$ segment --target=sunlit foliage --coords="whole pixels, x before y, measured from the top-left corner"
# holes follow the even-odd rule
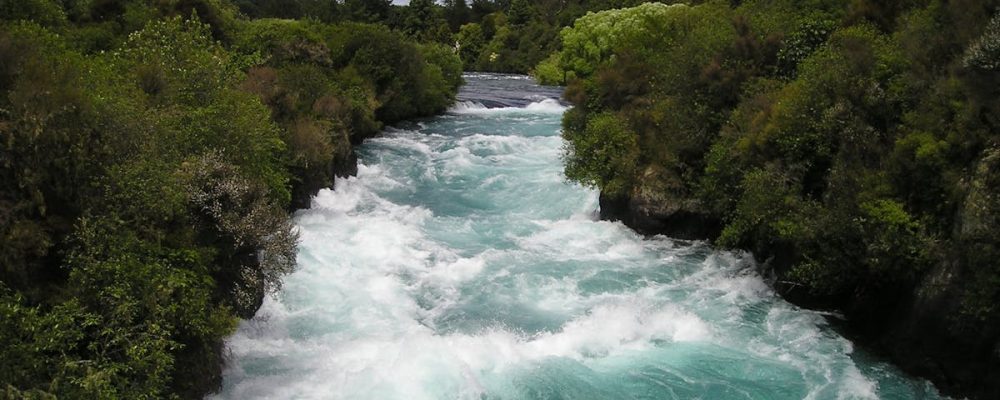
[[[834,307],[879,304],[883,311],[905,302],[931,270],[945,266],[976,284],[951,288],[963,302],[954,319],[976,327],[999,322],[1000,272],[989,259],[997,254],[1000,238],[982,228],[995,222],[998,187],[994,184],[1000,115],[997,61],[998,4],[990,1],[946,2],[885,2],[821,0],[805,2],[777,1],[706,2],[694,5],[647,5],[588,14],[561,32],[562,48],[535,67],[536,75],[547,82],[568,82],[566,96],[575,106],[564,119],[568,178],[600,188],[606,196],[647,196],[652,188],[670,188],[672,198],[682,198],[685,210],[723,221],[720,245],[750,249],[775,270],[783,284],[806,290]]]
[[[223,362],[222,339],[234,329],[237,318],[249,318],[295,266],[297,234],[288,217],[289,208],[307,206],[311,195],[356,168],[352,145],[377,132],[384,123],[435,113],[450,104],[461,81],[461,60],[442,44],[423,44],[382,26],[304,21],[239,19],[232,4],[221,0],[60,2],[15,0],[0,2],[0,354],[0,398],[197,398],[218,387]]]

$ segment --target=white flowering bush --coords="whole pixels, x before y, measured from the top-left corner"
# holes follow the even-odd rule
[[[967,50],[963,60],[964,64],[967,68],[976,68],[984,70],[995,71],[1000,70],[1000,13],[992,18],[981,37],[970,46]]]
[[[205,228],[225,244],[225,254],[220,254],[221,284],[230,287],[235,310],[241,317],[248,318],[252,316],[264,294],[272,293],[280,289],[282,276],[292,271],[295,266],[298,235],[283,208],[269,197],[266,185],[243,176],[238,169],[227,163],[218,154],[210,153],[183,164],[181,172],[187,182],[189,201]]]

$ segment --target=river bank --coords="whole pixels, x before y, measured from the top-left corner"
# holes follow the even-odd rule
[[[924,381],[915,380],[858,349],[832,329],[819,314],[793,306],[774,295],[745,254],[715,250],[704,243],[638,235],[624,225],[598,220],[598,192],[567,182],[562,173],[560,123],[565,108],[557,99],[561,89],[537,87],[527,77],[468,75],[457,105],[442,116],[397,125],[359,147],[358,176],[339,180],[332,190],[324,190],[294,218],[301,236],[299,269],[285,279],[283,292],[266,300],[255,318],[242,324],[226,344],[231,356],[219,398],[297,397],[406,399],[570,397],[576,399],[628,398],[637,396],[739,398],[937,398],[936,390]]]
[[[972,275],[960,265],[958,255],[937,265],[913,288],[887,288],[879,293],[857,293],[853,296],[826,296],[813,293],[788,279],[795,255],[788,249],[778,247],[755,255],[759,272],[776,293],[789,302],[805,308],[829,312],[827,317],[832,323],[842,327],[844,334],[913,375],[927,378],[945,393],[954,396],[987,399],[1000,395],[1000,346],[996,329],[975,329],[962,324],[956,316],[961,314],[962,304],[961,288],[969,286]],[[711,241],[717,239],[722,225],[717,217],[658,199],[612,198],[601,196],[601,219],[619,221],[646,236],[664,235],[689,239]]]

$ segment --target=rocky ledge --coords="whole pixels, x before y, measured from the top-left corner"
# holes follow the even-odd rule
[[[883,356],[909,373],[931,380],[941,392],[958,398],[1000,399],[1000,328],[988,316],[977,318],[969,313],[970,301],[969,288],[978,285],[995,285],[999,282],[982,282],[984,265],[996,264],[992,236],[1000,215],[1000,202],[989,196],[990,177],[1000,168],[1000,151],[995,157],[984,159],[977,177],[969,182],[967,200],[959,212],[957,228],[952,240],[965,242],[960,248],[983,248],[982,252],[960,254],[954,250],[927,272],[911,287],[889,287],[876,291],[860,291],[839,297],[817,296],[787,278],[796,255],[795,250],[774,242],[768,249],[755,251],[760,271],[783,298],[801,307],[834,311],[845,318],[830,320],[848,337],[874,353]],[[619,220],[639,233],[646,235],[661,234],[680,239],[713,240],[720,234],[723,225],[720,219],[704,211],[697,202],[676,194],[676,188],[662,184],[641,186],[627,195],[617,196],[600,195],[600,217],[605,220]],[[992,310],[993,304],[977,305]]]

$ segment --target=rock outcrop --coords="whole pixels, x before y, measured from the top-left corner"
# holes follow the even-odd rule
[[[929,379],[945,394],[976,399],[1000,399],[1000,311],[1000,245],[1000,148],[986,150],[966,183],[966,194],[957,211],[952,237],[943,239],[945,247],[940,262],[924,273],[914,286],[885,288],[875,292],[859,292],[837,297],[815,295],[787,278],[796,256],[793,249],[774,242],[765,252],[755,251],[761,273],[786,300],[806,308],[839,310],[846,319],[834,321],[852,339],[875,352],[886,356],[907,372]],[[608,220],[619,220],[638,232],[646,235],[661,234],[681,239],[715,239],[723,225],[718,217],[709,214],[679,186],[655,171],[647,170],[641,182],[626,196],[600,196],[600,218]]]
[[[680,239],[714,239],[720,234],[722,226],[721,221],[705,211],[698,201],[691,196],[685,196],[679,180],[669,173],[650,166],[643,174],[640,181],[628,196],[608,196],[602,193],[599,200],[601,218],[605,220],[619,220],[631,228],[642,234],[661,234]]]

